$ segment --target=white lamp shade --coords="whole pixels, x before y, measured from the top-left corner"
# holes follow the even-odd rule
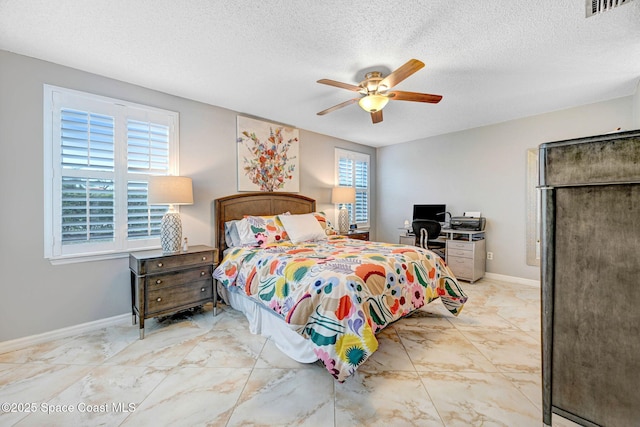
[[[334,204],[346,204],[355,203],[355,195],[356,195],[354,187],[334,187],[332,191],[332,195],[331,202]]]
[[[149,178],[148,195],[148,204],[153,205],[162,205],[167,204],[180,205],[193,204],[193,198],[192,179],[187,177],[175,176],[153,176]]]
[[[371,94],[364,97],[359,100],[359,104],[365,111],[370,112],[376,112],[382,110],[389,100],[389,98],[384,96],[375,94]]]

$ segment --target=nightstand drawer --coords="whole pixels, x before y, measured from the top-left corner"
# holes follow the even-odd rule
[[[210,279],[178,286],[149,290],[147,297],[147,313],[151,315],[158,312],[175,309],[183,305],[192,305],[198,301],[210,301],[212,297],[212,289],[213,278]]]
[[[213,266],[209,265],[205,265],[205,266],[193,268],[188,270],[185,270],[162,274],[156,274],[147,276],[147,290],[169,287],[197,281],[212,277],[213,270]]]
[[[146,274],[157,273],[165,271],[169,271],[176,268],[188,267],[192,265],[197,265],[205,263],[212,263],[214,252],[212,251],[208,251],[207,252],[180,254],[152,259],[144,260],[141,266],[141,270],[140,274]]]

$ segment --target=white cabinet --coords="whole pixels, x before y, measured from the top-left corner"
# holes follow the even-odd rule
[[[486,251],[484,239],[472,241],[456,240],[446,239],[446,262],[456,277],[460,279],[466,280],[472,283],[477,280],[483,277],[485,272],[485,267]]]

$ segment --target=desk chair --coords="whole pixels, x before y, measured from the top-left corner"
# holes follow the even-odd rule
[[[435,241],[439,237],[441,230],[441,226],[439,222],[431,220],[421,219],[416,219],[412,221],[412,226],[415,237],[415,245],[432,251],[442,258],[445,259],[445,242]]]

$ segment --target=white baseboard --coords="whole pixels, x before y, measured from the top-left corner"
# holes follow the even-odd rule
[[[540,288],[540,281],[538,280],[527,279],[513,276],[510,276],[493,273],[486,272],[485,275],[486,278],[491,279],[512,282],[530,286]]]
[[[91,331],[100,329],[122,323],[126,321],[131,322],[132,317],[131,313],[127,313],[121,315],[72,326],[43,333],[7,341],[0,342],[0,354],[6,353],[24,348],[30,346],[57,339],[61,339]]]

